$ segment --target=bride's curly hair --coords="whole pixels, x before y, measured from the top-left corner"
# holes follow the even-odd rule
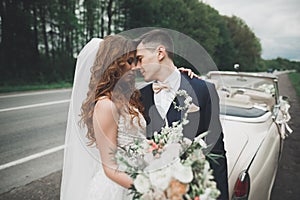
[[[128,58],[135,50],[135,45],[131,40],[119,35],[115,35],[111,36],[106,36],[101,43],[96,56],[95,61],[91,69],[91,76],[86,100],[83,103],[81,109],[81,115],[80,125],[86,126],[88,130],[86,136],[90,140],[89,145],[95,144],[96,140],[93,125],[93,116],[96,103],[100,97],[106,96],[114,102],[120,114],[128,113],[132,116],[131,123],[134,117],[137,117],[139,126],[141,126],[138,111],[143,114],[143,107],[140,101],[140,92],[135,87],[135,80],[133,79],[129,81],[122,77],[127,71],[125,66]]]

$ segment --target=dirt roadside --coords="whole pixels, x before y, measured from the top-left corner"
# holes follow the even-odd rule
[[[279,76],[280,90],[281,95],[288,96],[292,107],[290,111],[292,118],[291,122],[289,123],[291,127],[294,131],[292,135],[285,141],[282,158],[279,167],[274,187],[272,193],[271,200],[282,200],[286,199],[291,200],[296,200],[300,199],[300,147],[299,149],[300,141],[300,133],[299,135],[300,127],[299,119],[300,117],[300,102],[296,95],[295,91],[292,86],[286,74],[284,74]],[[61,171],[53,173],[48,176],[41,179],[35,181],[22,187],[16,188],[6,193],[0,195],[0,200],[59,200],[60,185],[61,179]]]
[[[300,125],[299,121],[300,115],[300,100],[290,82],[287,74],[279,75],[279,90],[281,95],[289,96],[289,101],[291,105],[290,113],[292,118],[289,124],[293,131],[292,135],[287,138],[284,144],[283,152],[281,160],[279,166],[272,193],[271,200],[286,200],[284,199],[293,200],[300,200],[300,147],[299,149],[300,142]]]

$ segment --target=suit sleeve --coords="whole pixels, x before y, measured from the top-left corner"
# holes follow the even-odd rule
[[[218,199],[224,200],[229,199],[228,195],[228,179],[226,151],[225,151],[223,138],[224,138],[221,124],[219,114],[220,114],[219,103],[219,99],[214,85],[209,83],[207,85],[209,93],[209,97],[207,101],[207,105],[206,107],[208,115],[206,119],[209,123],[208,127],[209,133],[207,137],[207,144],[212,144],[210,153],[217,154],[222,156],[216,160],[218,162],[214,162],[213,160],[208,159],[213,170],[214,177],[217,184],[217,188],[222,192]]]
[[[205,120],[205,124],[208,131],[209,129],[209,134],[206,141],[209,144],[215,144],[217,140],[218,142],[219,137],[223,137],[222,128],[219,115],[220,113],[219,102],[219,98],[214,85],[215,84],[207,83],[207,87],[208,91],[207,100],[205,108],[206,109]]]

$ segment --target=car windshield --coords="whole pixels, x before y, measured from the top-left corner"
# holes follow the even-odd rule
[[[272,95],[276,94],[275,93],[275,89],[273,81],[274,80],[270,78],[258,77],[244,76],[240,75],[240,76],[235,75],[213,74],[210,78],[210,79],[218,81],[218,84],[228,87],[233,88],[250,89],[268,93]]]
[[[274,77],[263,76],[259,74],[235,74],[217,73],[213,73],[208,75],[208,80],[215,84],[218,94],[220,98],[220,105],[228,108],[222,113],[227,115],[243,117],[258,117],[262,115],[267,111],[272,111],[276,102],[276,91],[275,86]]]

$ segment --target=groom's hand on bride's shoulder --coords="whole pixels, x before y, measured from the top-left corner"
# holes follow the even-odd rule
[[[201,77],[193,72],[192,70],[188,68],[181,67],[177,69],[182,72],[189,74],[188,75],[191,79],[195,77],[196,78],[201,79]]]

